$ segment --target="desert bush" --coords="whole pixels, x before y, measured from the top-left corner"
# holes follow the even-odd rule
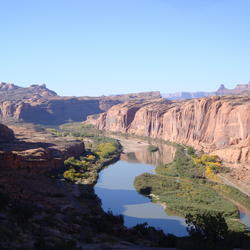
[[[195,156],[195,149],[193,147],[189,146],[187,148],[187,154],[193,156]]]
[[[99,157],[104,158],[108,158],[116,152],[117,152],[117,150],[116,146],[112,143],[102,143],[97,146],[96,153]]]
[[[155,152],[159,150],[159,148],[158,147],[153,145],[149,145],[147,149],[149,152]]]

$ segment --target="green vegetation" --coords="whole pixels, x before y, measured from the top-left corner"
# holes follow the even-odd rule
[[[187,154],[192,156],[196,156],[196,153],[193,147],[189,146],[187,146]]]
[[[98,138],[103,137],[104,137],[104,132],[96,129],[91,125],[89,124],[84,124],[79,122],[76,122],[72,123],[67,123],[59,126],[57,129],[53,128],[48,128],[47,131],[48,131],[54,135],[56,136],[65,137],[69,136],[71,137],[75,137],[79,139],[84,138],[89,138],[93,140],[98,140]]]
[[[223,240],[228,236],[228,227],[226,222],[225,219],[221,213],[216,213],[214,214],[210,212],[207,212],[203,214],[195,214],[197,215],[187,214],[186,217],[186,224],[188,225],[187,230],[192,238],[197,238],[195,239],[210,241],[210,244],[214,244],[218,241]]]
[[[47,128],[47,131],[51,133],[52,135],[60,137],[73,137],[76,139],[80,140],[84,140],[86,145],[90,148],[94,148],[97,144],[104,143],[110,143],[117,144],[117,140],[114,139],[106,136],[104,131],[99,130],[93,127],[92,125],[88,124],[84,124],[80,122],[74,122],[72,123],[68,123],[61,125],[57,128]]]
[[[158,147],[153,145],[149,145],[148,147],[148,151],[151,152],[155,152],[159,150],[159,148]]]
[[[153,201],[159,201],[167,204],[166,211],[171,214],[180,215],[184,217],[189,213],[193,216],[196,216],[210,212],[214,214],[220,214],[224,217],[230,230],[237,232],[241,232],[246,230],[245,226],[238,221],[239,213],[237,207],[230,201],[225,198],[230,198],[235,200],[247,207],[250,205],[249,197],[243,194],[236,189],[219,183],[216,173],[226,171],[217,155],[196,155],[195,151],[190,147],[178,145],[175,157],[171,163],[157,166],[156,171],[156,175],[146,173],[137,177],[135,180],[135,188],[141,193],[145,195],[153,195]]]
[[[88,150],[85,154],[78,159],[71,157],[64,161],[64,165],[68,168],[63,174],[63,176],[66,180],[74,182],[78,181],[86,183],[94,183],[97,179],[99,170],[104,166],[114,159],[118,158],[120,151],[120,144],[117,142],[112,143],[108,142],[109,143],[101,143],[96,145],[93,151]]]
[[[250,210],[250,198],[245,194],[241,192],[237,189],[233,187],[226,185],[225,185],[218,183],[209,183],[213,189],[217,191],[220,194],[225,197],[227,197],[241,204],[245,207]]]
[[[223,197],[230,197],[249,208],[249,198],[237,190],[219,183],[216,174],[226,171],[218,157],[214,155],[197,154],[193,148],[179,145],[173,143],[169,143],[177,148],[174,160],[170,163],[157,166],[156,171],[157,175],[149,174],[143,174],[135,179],[135,186],[138,191],[145,195],[151,195],[153,201],[159,201],[167,204],[166,212],[186,217],[189,222],[190,235],[192,236],[191,227],[194,230],[202,226],[202,221],[211,221],[211,225],[217,220],[224,222],[219,226],[214,228],[214,230],[220,230],[220,226],[228,227],[230,235],[239,233],[241,237],[246,229],[238,220],[239,214],[236,206]],[[64,162],[67,169],[64,173],[64,178],[71,182],[80,182],[86,184],[91,184],[95,183],[98,176],[98,171],[118,157],[120,152],[120,145],[118,141],[111,138],[106,137],[104,132],[97,130],[90,125],[85,125],[81,123],[63,124],[58,130],[50,131],[57,136],[71,136],[84,141],[87,146],[86,154],[77,159],[71,157]],[[165,245],[164,240],[166,240],[161,233],[155,232],[152,228],[147,225],[139,225],[133,229],[138,233],[141,231],[159,237],[159,245]],[[154,152],[159,149],[153,145],[154,140],[148,140],[151,145],[147,148],[150,152]],[[108,227],[106,222],[97,224],[104,228]],[[191,236],[192,247],[187,249],[195,249]],[[234,236],[230,238],[237,240],[238,235]],[[184,245],[190,240],[183,240]],[[178,240],[174,237],[174,241]],[[172,242],[172,245],[176,244]]]
[[[65,160],[64,164],[67,168],[63,175],[66,180],[74,182],[78,181],[86,183],[94,183],[97,179],[98,175],[98,171],[104,166],[115,159],[117,159],[121,151],[121,147],[120,143],[116,140],[105,136],[104,132],[96,129],[91,125],[78,122],[72,123],[67,123],[60,126],[57,129],[53,128],[47,128],[47,130],[55,136],[66,137],[73,137],[79,140],[83,140],[85,144],[86,150],[85,154],[78,159],[71,157]]]
[[[201,250],[199,249],[207,250],[211,250],[232,249],[236,248],[243,249],[249,249],[249,243],[250,239],[249,234],[242,232],[233,232],[228,229],[228,223],[225,219],[221,213],[206,212],[202,214],[187,214],[186,217],[187,229],[189,233],[190,237],[185,239],[179,240],[178,244],[180,249]]]
[[[162,176],[145,173],[135,179],[135,186],[138,191],[148,196],[151,193],[157,196],[161,202],[167,203],[167,212],[171,214],[176,214],[185,217],[186,213],[197,214],[201,214],[205,212],[212,211],[215,213],[221,213],[225,216],[231,219],[236,219],[238,215],[238,211],[236,207],[230,202],[224,199],[213,189],[208,185],[204,185],[203,181],[192,181],[188,179],[181,179],[174,177]]]
[[[109,143],[102,143],[97,145],[97,149],[95,153],[101,158],[108,158],[114,154],[117,150],[117,148],[115,144]]]
[[[156,171],[156,173],[161,175],[168,176],[178,177],[191,178],[204,178],[204,167],[201,165],[196,165],[191,156],[186,153],[186,149],[184,146],[178,145],[176,147],[176,152],[174,160],[171,163],[163,165],[157,166]]]

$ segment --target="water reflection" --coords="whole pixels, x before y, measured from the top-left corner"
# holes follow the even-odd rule
[[[146,222],[150,225],[163,230],[167,233],[171,233],[179,236],[183,236],[187,234],[184,219],[177,216],[168,216],[161,205],[150,202],[150,199],[139,194],[134,188],[133,183],[136,176],[146,172],[151,172],[155,168],[150,165],[142,163],[126,162],[121,160],[116,163],[103,170],[100,174],[99,180],[95,187],[95,191],[96,193],[102,201],[102,206],[105,211],[111,210],[115,214],[124,214],[125,226],[131,227],[137,224]]]
[[[132,162],[143,163],[153,165],[155,166],[172,162],[174,158],[176,150],[176,148],[170,145],[164,144],[160,144],[154,143],[159,149],[158,151],[154,152],[149,152],[145,147],[144,150],[137,151],[125,153],[124,152],[121,156],[121,160],[127,161],[128,162]]]
[[[244,210],[240,210],[240,219],[242,223],[244,223],[247,227],[249,231],[250,229],[250,214],[246,213]]]
[[[133,184],[135,177],[146,172],[153,173],[154,169],[154,166],[171,162],[174,158],[176,148],[166,144],[153,144],[159,146],[159,151],[152,153],[147,150],[147,145],[142,145],[141,141],[136,141],[126,140],[126,153],[121,154],[121,160],[101,171],[98,181],[95,187],[95,191],[96,193],[102,201],[102,206],[105,211],[111,210],[115,214],[123,214],[124,216],[125,225],[129,227],[135,226],[136,224],[146,222],[150,225],[163,230],[167,233],[171,233],[179,236],[183,236],[187,235],[185,221],[183,218],[176,216],[168,216],[161,205],[150,202],[150,199],[139,194],[135,189]],[[250,215],[241,210],[240,217],[241,221],[250,228]]]

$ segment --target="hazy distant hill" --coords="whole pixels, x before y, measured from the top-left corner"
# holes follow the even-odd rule
[[[226,88],[223,84],[221,84],[217,91],[211,92],[201,92],[203,91],[197,92],[184,92],[170,93],[162,94],[162,97],[171,100],[181,100],[188,99],[205,97],[210,96],[215,96],[230,95],[249,94],[250,94],[250,82],[247,84],[238,84],[234,89],[230,89]]]

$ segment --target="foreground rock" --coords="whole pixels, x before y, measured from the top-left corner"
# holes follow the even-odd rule
[[[0,124],[0,142],[10,142],[14,141],[15,137],[14,136],[14,132],[6,126],[2,124]]]
[[[63,162],[67,157],[74,156],[80,156],[84,151],[84,143],[68,138],[57,138],[47,134],[45,130],[30,124],[22,124],[10,125],[9,128],[1,124],[0,127],[0,168],[13,168],[32,169],[32,171],[43,172],[54,169],[59,168],[63,166]],[[15,130],[15,138],[13,132]]]
[[[73,140],[68,137],[62,138],[48,135],[44,129],[33,125],[21,124],[10,125],[11,129],[0,124],[1,141],[0,146],[0,201],[0,249],[9,250],[22,249],[33,250],[56,249],[105,249],[101,246],[110,249],[150,249],[143,246],[157,245],[162,238],[168,240],[164,234],[156,231],[149,232],[146,236],[141,234],[138,230],[124,228],[122,216],[115,216],[102,210],[100,201],[94,193],[92,182],[87,184],[81,183],[67,182],[60,177],[65,169],[63,162],[65,158],[72,156],[82,156],[85,150],[82,142]],[[170,237],[170,246],[172,243],[174,239]]]

